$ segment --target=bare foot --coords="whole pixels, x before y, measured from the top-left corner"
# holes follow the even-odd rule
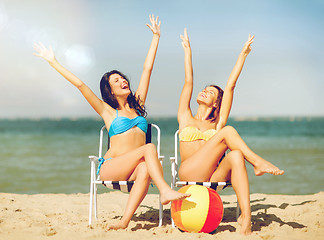
[[[241,226],[240,233],[243,235],[250,235],[252,233],[251,230],[251,217],[246,217],[242,215],[241,214],[237,221]]]
[[[191,196],[191,194],[187,194],[181,193],[171,189],[165,191],[162,193],[161,191],[161,195],[160,199],[162,204],[165,205],[169,203],[170,201],[184,199]]]
[[[115,230],[122,229],[126,229],[128,225],[129,224],[126,224],[121,221],[118,221],[120,222],[114,225],[111,225],[107,227],[106,231]]]
[[[260,176],[264,174],[265,173],[269,173],[275,175],[280,175],[284,174],[284,171],[279,169],[279,168],[275,166],[269,162],[265,160],[262,163],[254,166],[254,171],[256,176]]]

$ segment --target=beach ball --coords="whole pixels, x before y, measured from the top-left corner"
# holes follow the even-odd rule
[[[202,232],[209,233],[213,231],[217,228],[221,221],[223,216],[223,206],[222,201],[219,195],[215,190],[199,185],[188,185],[177,190],[182,193],[190,193],[191,196],[183,200],[178,200],[172,201],[171,206],[171,216],[176,226],[182,230],[188,232]]]

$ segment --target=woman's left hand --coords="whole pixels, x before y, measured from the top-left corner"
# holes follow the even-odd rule
[[[39,57],[40,57],[44,59],[50,63],[50,64],[54,62],[56,60],[55,57],[54,53],[51,46],[48,48],[46,48],[41,42],[37,44],[37,43],[34,44],[34,48],[36,51],[37,52],[32,54]]]
[[[151,25],[149,24],[145,24],[152,30],[150,31],[154,32],[152,33],[157,35],[160,36],[160,27],[161,21],[158,22],[159,17],[157,15],[156,19],[153,13],[152,15],[149,15],[150,20],[151,24]]]
[[[243,48],[242,51],[243,54],[249,54],[251,51],[251,44],[253,43],[254,39],[254,34],[252,37],[251,34],[249,34],[249,37],[247,42],[245,43]]]
[[[187,29],[185,27],[184,31],[184,35],[180,35],[180,37],[182,41],[182,45],[184,49],[190,49],[190,45],[189,38],[187,33]]]

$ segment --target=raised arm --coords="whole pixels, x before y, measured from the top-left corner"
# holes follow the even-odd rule
[[[94,109],[101,117],[103,113],[105,108],[106,109],[110,106],[106,104],[95,95],[87,85],[86,85],[78,78],[73,74],[63,67],[56,59],[53,51],[51,47],[48,49],[41,43],[37,44],[34,44],[34,48],[37,52],[33,54],[44,59],[58,72],[72,84],[80,90],[80,91],[86,99]]]
[[[184,35],[179,35],[182,40],[182,45],[184,49],[184,57],[185,77],[185,81],[180,97],[178,112],[178,121],[180,122],[181,119],[185,117],[192,116],[191,110],[190,107],[190,101],[192,96],[193,86],[193,73],[192,60],[192,56],[190,44],[189,39],[187,32],[187,30],[185,27],[184,31]]]
[[[217,131],[218,130],[225,126],[229,116],[232,105],[235,86],[244,64],[246,57],[247,57],[251,50],[251,44],[253,43],[254,35],[252,37],[249,33],[249,37],[242,50],[230,75],[226,86],[224,90],[224,92],[221,106],[220,111],[220,116],[219,121],[216,127]]]
[[[149,16],[150,18],[151,25],[147,24],[146,25],[150,28],[153,33],[153,38],[147,55],[144,63],[143,70],[138,88],[135,94],[135,95],[141,102],[144,105],[147,96],[150,80],[151,74],[153,69],[153,65],[155,60],[157,50],[159,42],[160,34],[160,26],[161,22],[158,22],[158,17],[155,18],[153,14]]]

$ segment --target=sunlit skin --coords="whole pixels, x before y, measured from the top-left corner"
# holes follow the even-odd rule
[[[187,141],[180,141],[180,148],[181,164],[179,168],[179,176],[182,181],[231,181],[239,203],[241,214],[238,221],[241,226],[240,233],[244,235],[251,235],[251,215],[248,177],[245,165],[245,160],[253,165],[255,174],[258,176],[268,173],[275,175],[280,175],[285,172],[278,168],[256,154],[248,147],[233,127],[225,126],[231,109],[234,91],[235,86],[244,64],[246,57],[250,52],[254,37],[250,35],[242,50],[232,71],[229,77],[224,91],[219,113],[214,122],[208,119],[208,117],[217,104],[216,100],[219,93],[219,90],[211,86],[207,87],[199,93],[197,97],[198,109],[195,115],[191,112],[190,104],[193,88],[193,74],[191,50],[188,34],[185,28],[184,33],[181,37],[185,55],[185,82],[181,94],[179,103],[178,116],[179,130],[180,132],[186,127],[190,126],[195,127],[203,132],[209,129],[216,129],[217,133],[207,141],[203,140]],[[218,163],[227,149],[231,150],[218,166]]]
[[[135,126],[135,127],[123,133],[111,137],[111,146],[103,158],[113,158],[104,162],[100,170],[100,174],[101,180],[121,181],[124,180],[135,181],[129,196],[125,211],[122,217],[117,224],[108,226],[107,230],[128,228],[127,227],[134,213],[146,195],[152,178],[160,192],[160,199],[162,204],[166,204],[173,200],[183,199],[191,195],[189,194],[183,194],[173,190],[170,187],[164,180],[163,175],[162,167],[159,161],[155,145],[151,144],[145,144],[145,134],[142,130]],[[73,74],[63,67],[56,59],[53,51],[51,47],[47,48],[41,43],[33,45],[36,51],[35,55],[44,59],[57,71],[79,90],[95,111],[101,116],[105,123],[107,130],[116,116],[116,110],[95,95],[88,86]],[[160,37],[160,23],[155,15],[150,15],[150,24],[146,24],[151,30],[153,34],[152,42],[145,60],[142,75],[135,96],[141,100],[140,104],[144,105],[148,90],[151,75]],[[113,74],[108,78],[112,93],[118,102],[118,115],[130,118],[134,118],[138,116],[135,110],[128,105],[127,98],[130,93],[128,82],[118,74]]]

